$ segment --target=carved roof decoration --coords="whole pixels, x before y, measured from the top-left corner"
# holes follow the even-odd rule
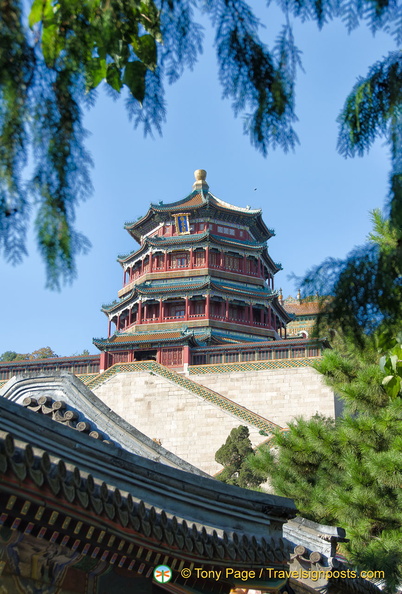
[[[111,443],[119,447],[123,446],[127,452],[138,455],[198,474],[203,473],[190,464],[182,460],[146,436],[112,411],[85,385],[74,375],[64,371],[52,372],[28,373],[16,375],[0,389],[0,416],[5,401],[19,404],[18,409],[26,409],[32,432],[44,422],[50,422],[53,431],[67,431],[70,440],[81,439],[81,435],[93,443],[95,448],[104,443]],[[106,437],[104,441],[92,437]],[[90,438],[88,437],[93,430],[95,432]],[[32,437],[29,429],[27,437]],[[2,428],[5,428],[2,417]]]
[[[53,420],[66,426],[89,435],[91,437],[108,443],[112,443],[103,433],[99,431],[95,424],[87,419],[83,420],[79,420],[79,413],[71,408],[64,400],[55,400],[48,396],[41,396],[37,399],[29,396],[23,399],[22,405],[28,409],[39,414],[47,415]]]

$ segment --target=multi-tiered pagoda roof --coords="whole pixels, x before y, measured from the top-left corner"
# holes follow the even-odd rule
[[[188,362],[189,354],[181,349],[227,342],[250,342],[275,340],[283,336],[289,316],[278,300],[278,295],[274,288],[274,275],[282,268],[269,255],[267,242],[275,233],[264,224],[261,209],[233,206],[210,193],[205,170],[197,170],[192,192],[184,199],[166,204],[162,202],[151,205],[146,215],[131,223],[126,223],[125,228],[140,246],[128,254],[119,256],[118,260],[124,271],[123,287],[118,293],[118,299],[102,308],[109,320],[108,339],[95,339],[94,343],[105,353],[109,352],[114,362],[153,358],[167,365]],[[173,355],[172,344],[176,349]]]

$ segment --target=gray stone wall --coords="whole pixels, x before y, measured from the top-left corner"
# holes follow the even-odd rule
[[[163,447],[209,474],[214,474],[223,468],[214,461],[215,452],[225,441],[231,429],[246,422],[205,401],[200,397],[161,377],[145,372],[118,373],[93,390],[97,396],[115,412],[147,436],[161,441]],[[318,373],[310,367],[291,369],[278,369],[238,373],[191,376],[191,379],[214,390],[283,427],[296,416],[303,415],[309,417],[317,412],[330,416],[335,416],[335,399],[332,391],[324,385]],[[266,440],[255,427],[249,426],[253,447]]]
[[[324,384],[319,373],[312,368],[307,366],[296,368],[283,368],[244,372],[191,375],[191,379],[252,410],[284,428],[293,419],[299,416],[310,417],[317,413],[332,417],[339,415],[340,409],[339,404],[332,390]]]

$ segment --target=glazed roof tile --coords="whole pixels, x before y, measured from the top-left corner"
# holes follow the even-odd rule
[[[156,204],[152,203],[151,208],[157,212],[173,212],[201,206],[209,202],[214,205],[220,208],[229,210],[249,215],[261,214],[261,209],[254,209],[235,206],[218,198],[209,192],[204,192],[199,190],[195,190],[184,198],[178,201],[167,204]]]
[[[177,243],[198,242],[204,240],[209,234],[209,230],[208,230],[201,233],[180,235],[168,237],[164,236],[153,236],[146,239],[147,242],[152,245],[156,245],[164,243]]]
[[[176,340],[184,337],[189,337],[180,331],[175,331],[171,332],[167,331],[168,332],[157,332],[129,334],[121,334],[115,335],[108,339],[94,339],[94,343],[101,343],[116,344],[138,342],[153,342],[163,340],[163,341]]]
[[[190,282],[181,282],[179,279],[177,282],[169,283],[163,283],[158,284],[158,283],[147,285],[145,283],[136,287],[139,294],[148,294],[157,292],[159,293],[174,292],[180,290],[194,290],[203,288],[209,285],[209,280],[194,281]]]
[[[288,313],[293,313],[297,315],[317,315],[320,311],[320,305],[319,301],[315,301],[296,303],[287,303],[286,300],[283,302],[283,306]]]
[[[213,286],[221,290],[226,291],[257,296],[271,297],[276,296],[276,293],[272,293],[271,290],[264,286],[257,286],[253,287],[247,286],[243,286],[233,283],[226,282],[224,281],[220,282],[216,281],[212,281]]]
[[[195,190],[187,196],[181,200],[166,204],[160,203],[156,204],[151,202],[151,208],[158,212],[169,211],[167,212],[179,211],[184,208],[189,208],[203,205],[206,201],[204,195],[202,191]]]
[[[233,238],[214,234],[210,234],[211,238],[219,243],[226,243],[232,245],[238,245],[243,247],[247,247],[255,249],[260,249],[266,246],[266,242],[262,242],[260,243],[255,241],[243,240]]]

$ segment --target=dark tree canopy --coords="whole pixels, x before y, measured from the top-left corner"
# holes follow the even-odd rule
[[[215,460],[224,467],[223,471],[217,476],[218,480],[230,484],[246,488],[253,488],[258,487],[263,480],[263,475],[251,469],[250,465],[246,463],[247,459],[254,456],[254,452],[249,437],[249,429],[245,426],[241,426],[232,429],[226,441],[215,454]]]
[[[75,276],[75,256],[89,248],[89,241],[74,228],[76,206],[91,193],[90,175],[91,159],[85,148],[85,131],[82,124],[82,108],[96,101],[96,89],[102,83],[114,97],[125,92],[128,113],[135,126],[141,126],[146,134],[160,132],[165,118],[164,83],[177,81],[184,69],[193,67],[201,51],[202,29],[195,17],[196,11],[207,13],[216,32],[215,43],[218,60],[218,71],[224,97],[230,99],[235,114],[244,116],[245,130],[253,145],[265,155],[272,148],[292,149],[298,140],[292,126],[295,120],[294,89],[299,53],[294,42],[291,24],[291,18],[314,19],[321,28],[330,19],[341,18],[350,31],[364,22],[374,31],[381,29],[390,33],[398,44],[402,37],[399,0],[276,0],[284,13],[284,24],[273,47],[269,49],[259,38],[260,23],[247,3],[241,0],[34,0],[29,11],[21,0],[6,0],[0,3],[0,184],[0,249],[5,259],[16,264],[26,253],[25,238],[30,215],[34,214],[38,246],[46,264],[48,285],[54,289]],[[401,167],[400,140],[401,57],[396,51],[378,63],[359,81],[348,98],[340,118],[340,152],[346,155],[365,152],[376,136],[384,136],[391,147],[392,166],[390,200],[392,215],[400,220]],[[24,177],[24,168],[30,155],[34,157],[32,176]]]

